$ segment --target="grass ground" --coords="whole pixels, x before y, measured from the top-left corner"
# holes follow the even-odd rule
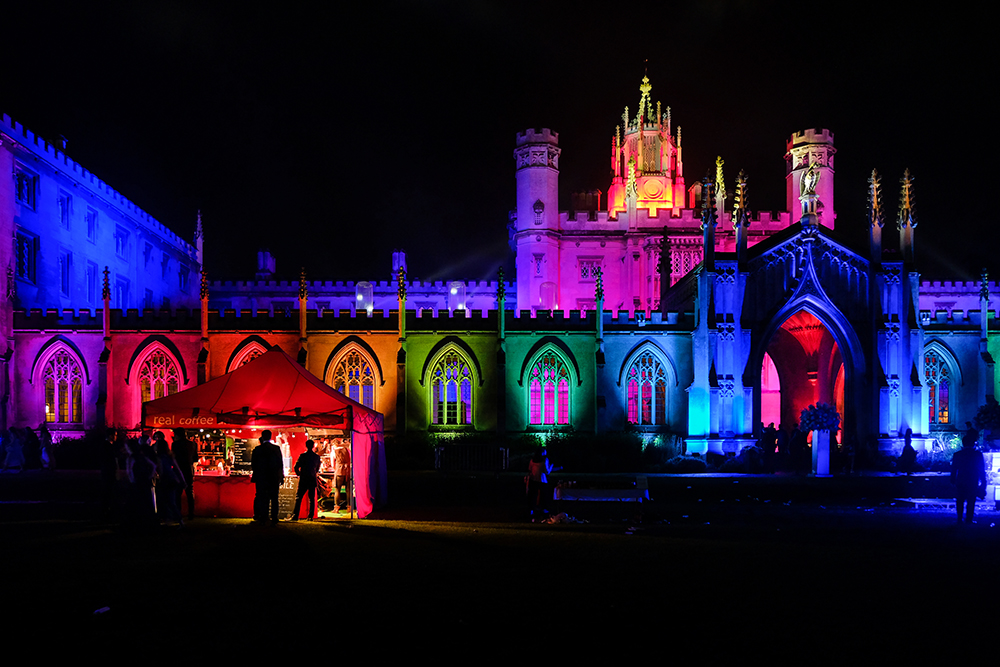
[[[824,663],[885,651],[886,659],[913,652],[924,659],[959,637],[955,611],[966,607],[988,620],[998,561],[1000,530],[990,512],[972,526],[955,526],[951,512],[914,512],[896,498],[946,496],[950,486],[944,477],[649,477],[651,500],[639,521],[633,504],[587,503],[562,508],[590,524],[534,525],[524,520],[522,479],[517,475],[470,477],[406,472],[390,476],[390,506],[366,520],[256,527],[244,520],[196,519],[182,530],[165,528],[150,534],[129,534],[98,518],[96,477],[83,473],[28,473],[0,478],[0,561],[4,572],[3,635],[56,649],[113,649],[119,657],[132,645],[159,645],[169,632],[185,654],[253,655],[274,643],[290,651],[303,632],[324,656],[373,651],[384,657],[430,647],[442,658],[476,647],[475,658],[491,663],[493,653],[522,653],[527,642],[594,660],[604,653],[646,660],[647,647],[655,647],[657,659],[692,657],[711,662],[729,656],[768,655],[771,662]]]

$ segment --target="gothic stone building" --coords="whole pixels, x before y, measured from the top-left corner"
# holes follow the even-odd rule
[[[514,151],[516,206],[506,231],[517,254],[514,282],[406,282],[404,253],[394,253],[390,280],[353,282],[275,281],[273,257],[262,251],[255,281],[200,282],[203,242],[200,218],[190,245],[65,155],[6,116],[0,123],[0,168],[12,176],[0,181],[0,229],[13,243],[0,246],[6,289],[0,313],[2,376],[1,427],[47,425],[63,437],[103,423],[133,427],[140,423],[142,402],[218,377],[277,344],[332,386],[385,414],[387,431],[531,433],[567,429],[600,433],[625,429],[682,435],[689,451],[736,451],[754,438],[762,422],[791,427],[804,407],[820,401],[835,405],[843,418],[843,438],[894,448],[908,428],[918,446],[968,420],[995,390],[989,284],[918,282],[911,180],[905,175],[896,220],[887,222],[879,178],[872,172],[867,219],[842,222],[870,229],[869,248],[850,248],[837,238],[834,206],[834,134],[823,129],[797,132],[787,141],[787,211],[752,215],[746,208],[746,178],[727,183],[719,160],[716,179],[688,184],[684,178],[681,127],[674,127],[670,109],[654,105],[644,78],[636,116],[625,113],[612,141],[612,179],[605,202],[597,191],[573,197],[572,211],[558,211],[559,136],[546,128],[517,134]]]

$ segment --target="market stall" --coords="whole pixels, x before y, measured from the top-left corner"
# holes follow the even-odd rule
[[[264,428],[272,431],[285,459],[286,481],[282,491],[284,497],[293,497],[296,480],[290,469],[308,439],[314,440],[325,464],[320,473],[337,489],[329,488],[332,497],[340,487],[339,477],[345,477],[352,511],[362,518],[386,502],[386,472],[382,415],[344,396],[315,377],[277,346],[228,374],[182,392],[143,403],[143,428],[168,430],[183,427],[199,449],[194,488],[198,515],[251,517],[253,491],[249,475],[250,454]],[[349,469],[349,475],[337,474]]]

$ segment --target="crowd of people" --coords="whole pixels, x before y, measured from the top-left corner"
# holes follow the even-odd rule
[[[168,444],[163,433],[145,431],[137,438],[127,438],[121,430],[109,430],[103,442],[101,457],[101,470],[104,492],[104,509],[108,515],[121,520],[124,525],[137,529],[147,529],[163,524],[182,527],[181,498],[184,493],[187,497],[187,518],[193,518],[195,509],[193,490],[195,447],[182,428],[174,429],[172,443]]]
[[[0,468],[3,472],[18,473],[26,469],[47,469],[51,467],[54,458],[52,436],[44,422],[38,427],[38,435],[33,429],[29,427],[7,429],[0,433]]]

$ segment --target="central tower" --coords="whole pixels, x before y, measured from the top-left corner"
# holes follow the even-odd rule
[[[648,210],[650,216],[655,216],[660,209],[670,210],[683,208],[685,191],[680,144],[680,127],[675,138],[672,134],[670,107],[663,111],[658,101],[654,108],[650,95],[651,87],[648,77],[644,76],[640,86],[640,99],[637,116],[630,118],[627,106],[622,116],[623,126],[616,127],[616,132],[612,145],[612,168],[614,175],[608,196],[608,212],[611,217],[629,210],[631,202],[635,208]]]

